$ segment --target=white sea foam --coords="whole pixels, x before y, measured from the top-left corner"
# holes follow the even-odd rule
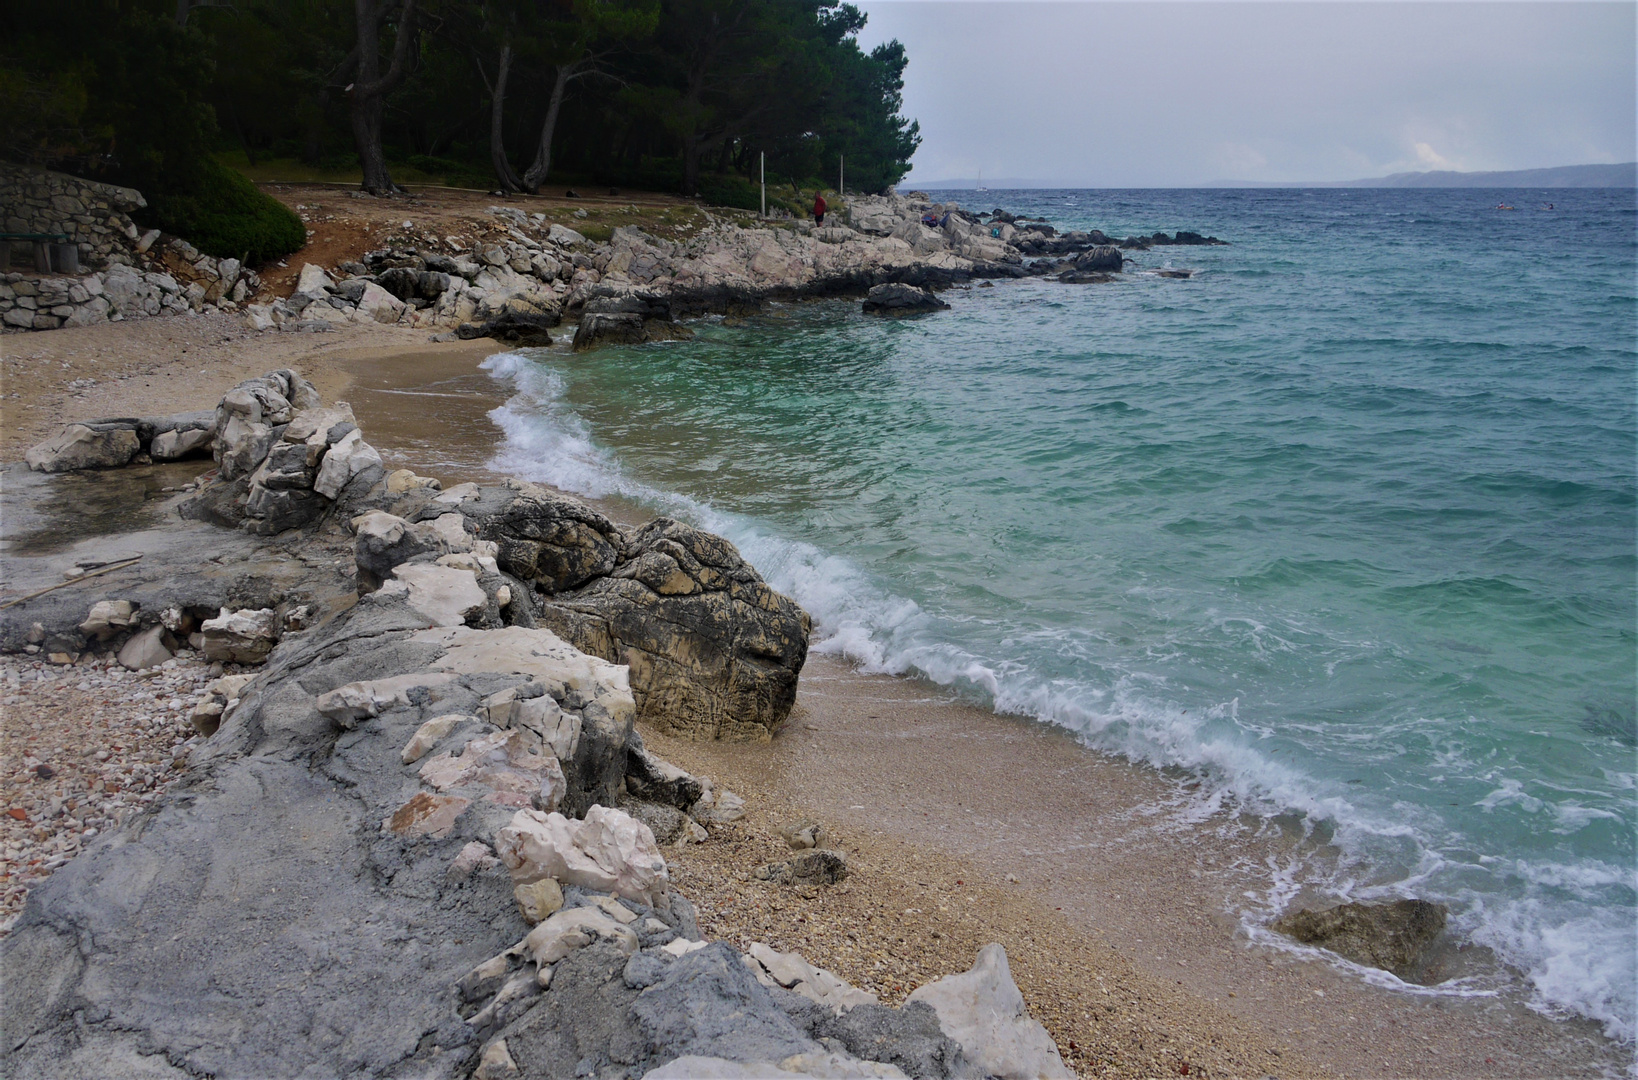
[[[1159,677],[1111,671],[1105,685],[1042,675],[1021,656],[981,655],[958,643],[960,624],[895,593],[849,560],[807,542],[787,538],[753,520],[631,478],[564,401],[565,377],[549,365],[518,353],[501,353],[482,364],[495,378],[510,380],[518,393],[490,415],[505,435],[492,464],[497,470],[591,497],[617,496],[726,535],[773,586],[793,596],[815,619],[813,651],[846,659],[867,672],[917,676],[985,699],[999,712],[1029,716],[1066,727],[1098,749],[1157,767],[1182,767],[1210,781],[1166,808],[1177,827],[1196,825],[1232,807],[1334,823],[1345,857],[1323,867],[1299,860],[1267,868],[1267,890],[1243,913],[1245,931],[1254,941],[1326,958],[1371,983],[1408,993],[1471,996],[1494,991],[1469,979],[1423,988],[1293,943],[1264,928],[1304,887],[1327,892],[1339,901],[1418,894],[1452,903],[1457,929],[1527,974],[1540,1010],[1594,1017],[1611,1037],[1631,1043],[1637,1025],[1638,939],[1627,906],[1599,906],[1612,889],[1638,888],[1632,869],[1595,863],[1531,864],[1484,858],[1457,866],[1438,852],[1465,846],[1422,808],[1404,803],[1371,809],[1340,789],[1274,757],[1264,744],[1273,731],[1241,720],[1238,699],[1184,709]],[[1533,811],[1547,808],[1516,779],[1495,773],[1480,806],[1488,812],[1511,806]],[[1438,882],[1456,870],[1525,883],[1513,892],[1459,886],[1440,891]],[[1261,653],[1293,648],[1274,628],[1226,617]],[[1567,802],[1555,810],[1557,829],[1569,832],[1608,815]],[[1455,771],[1467,764],[1454,750],[1440,748],[1433,763]],[[1378,866],[1369,886],[1361,883],[1373,860]],[[1380,877],[1383,864],[1394,867],[1391,881]]]

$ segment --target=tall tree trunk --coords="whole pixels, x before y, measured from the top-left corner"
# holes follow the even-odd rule
[[[381,124],[384,103],[380,94],[355,96],[351,113],[351,124],[362,172],[361,187],[375,195],[389,194],[398,190],[390,176],[381,141]]]
[[[535,195],[545,180],[551,165],[553,136],[568,82],[577,74],[579,63],[558,65],[553,89],[543,123],[540,140],[534,160],[525,173],[522,180],[523,190]]]
[[[497,75],[491,94],[490,139],[490,157],[501,189],[508,192],[515,192],[521,189],[522,185],[508,159],[504,144],[503,113],[512,57],[511,47],[508,43],[502,47]]]
[[[351,123],[362,172],[362,187],[373,194],[389,194],[399,190],[390,178],[381,139],[385,97],[403,81],[408,72],[407,61],[411,42],[415,35],[415,0],[402,0],[402,14],[395,38],[393,54],[389,70],[383,75],[380,70],[379,36],[381,24],[392,9],[398,6],[399,0],[355,0],[356,60],[353,82],[349,88]]]

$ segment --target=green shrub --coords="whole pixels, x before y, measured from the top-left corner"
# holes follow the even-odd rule
[[[304,224],[292,211],[256,187],[252,181],[209,157],[204,157],[181,184],[142,190],[149,206],[138,215],[142,222],[181,237],[210,256],[241,258],[254,265],[278,259],[302,248],[307,240]]]
[[[702,175],[698,181],[700,198],[709,205],[721,206],[754,211],[760,209],[760,189],[758,185],[738,175]]]

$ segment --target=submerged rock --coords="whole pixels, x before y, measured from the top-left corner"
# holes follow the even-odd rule
[[[863,305],[863,311],[868,314],[891,315],[908,315],[949,309],[950,305],[942,301],[929,289],[902,283],[887,283],[871,287]]]
[[[1429,946],[1444,928],[1448,912],[1446,905],[1415,899],[1407,899],[1385,904],[1351,903],[1320,911],[1304,909],[1281,917],[1272,924],[1273,929],[1305,944],[1327,949],[1354,962],[1387,970],[1406,981],[1417,981],[1418,965]]]

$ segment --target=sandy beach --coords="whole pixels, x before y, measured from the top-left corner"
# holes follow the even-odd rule
[[[1070,1067],[1087,1076],[1601,1077],[1627,1069],[1630,1059],[1586,1021],[1554,1021],[1526,1008],[1520,986],[1470,998],[1380,988],[1311,954],[1255,943],[1235,914],[1267,888],[1268,873],[1296,842],[1276,824],[1222,812],[1195,819],[1178,812],[1189,800],[1188,780],[1094,754],[1063,733],[1026,720],[998,716],[926,682],[860,674],[833,657],[809,655],[795,712],[778,737],[763,745],[694,744],[644,732],[654,752],[745,796],[749,814],[721,836],[673,854],[675,882],[699,907],[703,930],[743,945],[756,940],[791,950],[896,1004],[926,978],[968,967],[984,942],[1001,941],[1032,1012],[1050,1029]],[[507,393],[476,365],[501,347],[487,340],[433,345],[425,332],[349,325],[332,334],[253,334],[232,316],[147,320],[0,338],[0,458],[9,463],[65,420],[206,408],[240,379],[288,365],[315,383],[326,398],[347,400],[389,464],[452,481],[496,479],[485,465],[500,434],[485,416]],[[788,851],[777,829],[804,820],[820,821],[854,868],[846,884],[808,895],[755,879],[751,871]],[[639,519],[638,507],[606,505],[617,521]]]

